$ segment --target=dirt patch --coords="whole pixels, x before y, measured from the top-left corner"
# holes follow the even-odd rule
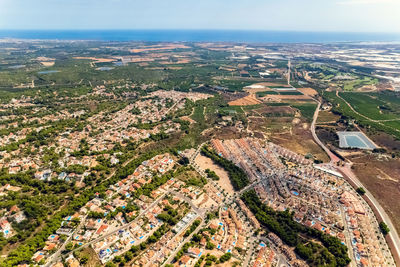
[[[261,103],[263,103],[254,96],[256,95],[251,94],[249,95],[230,102],[228,104],[231,106],[241,106],[252,105],[256,105]]]
[[[93,267],[102,266],[102,265],[98,257],[96,252],[90,247],[86,247],[80,252],[79,253],[80,257],[84,256],[84,255],[88,256],[89,260],[85,265],[83,265],[81,266],[88,267]]]
[[[400,232],[400,205],[396,205],[400,202],[400,159],[381,158],[377,155],[364,155],[362,156],[358,156],[350,157],[350,160],[354,162],[354,172],[367,189],[370,191],[383,207],[390,217],[398,232]]]
[[[291,117],[295,115],[295,110],[292,108],[288,106],[271,106],[263,105],[262,107],[254,110],[254,113],[261,115],[263,115],[269,117],[275,116],[278,117],[282,117],[284,116]]]
[[[221,94],[224,100],[228,101],[226,102],[233,101],[244,97],[248,94],[244,92],[237,92],[233,93],[227,92],[221,92]]]
[[[334,123],[341,118],[339,117],[341,116],[331,113],[333,112],[327,111],[320,111],[318,115],[318,118],[317,123]]]
[[[203,169],[209,169],[215,171],[215,172],[220,178],[220,180],[216,181],[217,184],[229,194],[232,195],[234,194],[234,190],[229,179],[228,173],[222,168],[215,164],[211,159],[200,154],[195,158],[195,163]]]
[[[319,94],[318,93],[315,89],[311,88],[297,88],[298,92],[299,91],[305,95],[311,96],[315,96]]]
[[[54,65],[56,63],[53,61],[44,61],[40,62],[43,66],[48,67],[50,67]]]
[[[400,151],[400,141],[395,139],[394,137],[385,133],[381,132],[380,132],[378,133],[377,133],[370,135],[370,133],[367,133],[370,137],[379,147],[383,147],[387,149],[390,152],[396,152]]]
[[[286,148],[304,156],[308,154],[312,154],[317,160],[321,160],[324,162],[329,162],[329,159],[325,152],[315,143],[312,137],[311,133],[304,123],[294,126],[291,131],[282,133],[278,132],[273,133],[270,137],[271,141]]]
[[[248,135],[248,134],[242,131],[233,126],[226,126],[228,127],[216,128],[217,127],[207,129],[202,132],[202,136],[209,138],[211,138],[207,140],[209,140],[214,137],[214,138],[223,139],[235,139],[242,138]]]
[[[291,117],[250,117],[248,118],[250,127],[249,125],[250,130],[255,131],[261,131],[267,134],[276,133],[274,132],[281,133],[285,132],[289,133],[292,127],[291,125],[292,123],[293,118]]]
[[[74,57],[74,59],[85,59],[95,61],[97,63],[104,63],[117,61],[115,60],[117,59],[103,58],[87,57]]]
[[[266,96],[259,98],[264,102],[277,102],[294,101],[312,101],[312,99],[310,96],[304,95],[264,95]]]

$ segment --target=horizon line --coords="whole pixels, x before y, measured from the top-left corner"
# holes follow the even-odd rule
[[[248,29],[220,28],[216,29],[196,28],[191,29],[179,28],[112,28],[108,29],[96,28],[73,28],[45,29],[23,28],[8,29],[4,28],[4,29],[0,28],[0,31],[231,31],[254,32],[277,32],[300,33],[330,33],[353,34],[393,34],[400,35],[400,32],[393,32],[363,31],[347,31],[325,30],[285,30],[263,29]]]

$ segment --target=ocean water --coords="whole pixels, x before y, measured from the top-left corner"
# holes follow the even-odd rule
[[[329,32],[304,32],[282,31],[255,31],[233,30],[0,30],[0,38],[36,39],[71,40],[90,40],[113,41],[160,41],[177,42],[181,41],[194,42],[236,42],[259,43],[321,43],[344,42],[400,42],[400,34],[376,33],[351,33]]]

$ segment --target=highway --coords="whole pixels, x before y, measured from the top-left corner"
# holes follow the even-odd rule
[[[390,231],[386,238],[391,241],[389,245],[392,253],[397,264],[400,265],[399,258],[400,260],[400,239],[398,234],[391,220],[387,214],[382,207],[374,197],[363,185],[356,176],[351,169],[351,164],[346,164],[342,167],[338,167],[335,163],[339,162],[339,158],[330,151],[320,140],[316,134],[315,130],[315,126],[318,116],[321,104],[318,100],[314,100],[318,103],[318,105],[314,114],[313,121],[311,127],[312,136],[317,144],[327,153],[331,160],[330,165],[332,168],[337,170],[343,174],[355,185],[355,189],[358,187],[363,187],[366,192],[364,198],[371,207],[375,214],[376,218],[381,218],[389,227]]]

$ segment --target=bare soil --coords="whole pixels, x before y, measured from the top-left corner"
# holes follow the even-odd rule
[[[204,169],[209,169],[215,171],[215,172],[220,178],[221,179],[215,182],[222,188],[229,194],[232,195],[234,194],[234,190],[229,179],[228,173],[222,168],[215,164],[211,159],[200,154],[195,159],[196,164],[200,166],[200,168]]]
[[[315,143],[313,139],[308,125],[302,123],[297,125],[289,132],[282,132],[284,133],[277,132],[273,133],[270,137],[271,141],[297,153],[303,155],[312,154],[317,160],[321,160],[324,162],[329,162],[329,158],[323,150]]]
[[[400,160],[398,159],[387,158],[383,159],[377,154],[365,154],[363,155],[350,157],[350,160],[354,162],[354,167],[353,171],[364,185],[374,196],[382,206],[391,218],[398,232],[400,232],[400,205],[397,204],[400,203]]]
[[[241,106],[252,105],[256,105],[261,103],[263,103],[254,96],[256,95],[251,94],[249,95],[244,97],[230,102],[228,104],[231,106]]]

